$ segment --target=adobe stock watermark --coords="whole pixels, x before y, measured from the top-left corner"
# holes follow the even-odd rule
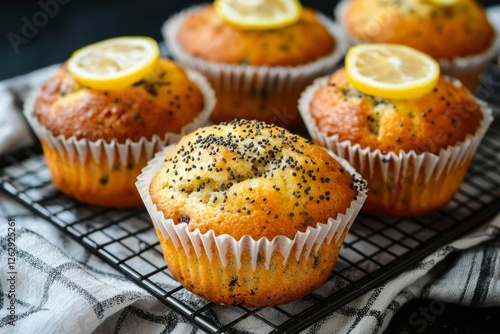
[[[411,328],[411,331],[402,331],[398,334],[406,334],[415,333],[415,331],[419,333],[424,333],[428,326],[432,323],[445,311],[445,304],[441,301],[437,301],[431,300],[427,307],[422,306],[416,311],[411,314],[408,319],[408,323]]]
[[[38,3],[40,10],[34,13],[30,20],[26,15],[21,18],[22,25],[19,33],[9,32],[6,37],[7,37],[16,55],[19,51],[19,47],[23,44],[26,45],[32,39],[38,35],[40,29],[46,26],[51,18],[55,17],[59,13],[60,5],[68,4],[70,0],[39,0]]]
[[[386,29],[395,16],[396,17],[401,14],[396,7],[391,5],[380,11],[373,13],[367,21],[362,27],[360,38],[370,40],[376,37],[382,31]]]
[[[495,91],[500,88],[500,77],[495,77],[493,73],[483,73],[485,74],[480,77],[480,81],[481,85],[477,88],[476,93],[476,95],[478,98],[486,101],[490,99],[493,94],[495,94]]]
[[[277,123],[281,124],[286,127],[290,125],[299,115],[292,113],[288,112],[286,106],[281,109],[280,111],[278,108],[273,108],[272,111],[273,115],[274,115],[270,121],[271,124],[275,124]]]
[[[17,304],[16,293],[17,270],[16,263],[16,222],[13,218],[7,220],[7,260],[5,272],[7,275],[7,280],[1,283],[6,285],[7,292],[6,295],[7,296],[5,305],[7,313],[7,323],[11,326],[15,326],[16,320],[17,320],[16,309]]]

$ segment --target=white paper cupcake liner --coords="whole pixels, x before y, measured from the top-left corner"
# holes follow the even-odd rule
[[[456,57],[452,60],[440,59],[439,61],[442,73],[457,78],[466,78],[474,75],[478,77],[485,69],[490,60],[494,58],[499,43],[495,32],[495,36],[493,41],[487,50],[479,54],[463,57]]]
[[[495,55],[500,46],[500,42],[495,29],[495,35],[490,46],[484,51],[482,53],[463,57],[456,57],[452,60],[444,59],[439,59],[439,61],[442,73],[457,78],[469,78],[473,76],[479,76],[484,70],[489,62]],[[346,11],[351,0],[341,0],[334,9],[334,16],[340,27],[339,31],[341,32],[343,40],[345,40],[348,47],[357,44],[367,42],[353,37],[346,28],[343,18]]]
[[[206,124],[216,103],[215,93],[208,81],[202,74],[194,70],[188,69],[186,73],[190,80],[194,82],[200,89],[204,97],[204,108],[194,120],[187,124],[181,129],[179,133],[167,133],[162,137],[155,135],[150,139],[142,136],[138,141],[134,141],[127,139],[123,144],[114,139],[108,142],[100,139],[96,141],[92,141],[85,139],[78,139],[74,136],[66,138],[63,135],[55,136],[39,122],[33,113],[34,107],[39,90],[33,91],[26,100],[23,111],[26,118],[35,133],[39,139],[47,143],[51,148],[55,148],[60,156],[67,156],[71,161],[76,155],[79,159],[82,165],[89,154],[97,164],[101,161],[101,157],[106,156],[110,170],[117,159],[123,165],[127,165],[130,155],[137,164],[143,155],[145,154],[148,160],[152,158],[155,152],[165,146],[179,141],[182,136],[189,133]]]
[[[461,143],[440,150],[439,154],[427,153],[418,154],[414,151],[407,152],[401,151],[397,153],[393,152],[384,154],[378,149],[373,151],[369,148],[363,148],[358,144],[354,144],[349,141],[339,141],[338,135],[329,136],[319,130],[310,113],[310,104],[315,94],[319,88],[327,84],[329,76],[316,79],[304,92],[299,100],[299,111],[303,119],[311,138],[321,145],[330,149],[340,156],[355,165],[360,165],[364,171],[366,165],[371,177],[375,171],[381,171],[385,182],[390,178],[395,184],[402,178],[415,181],[421,171],[425,173],[425,182],[429,182],[431,177],[438,179],[442,173],[446,173],[454,167],[462,164],[472,158],[493,119],[492,110],[486,102],[476,99],[481,108],[483,118],[474,135],[469,134]],[[453,80],[454,84],[460,84],[457,80]]]
[[[341,59],[347,50],[347,43],[343,38],[338,25],[324,15],[317,13],[317,18],[336,40],[336,48],[328,55],[310,63],[298,66],[258,66],[231,64],[208,61],[190,54],[183,50],[177,42],[177,34],[182,23],[187,17],[200,10],[205,5],[197,5],[184,10],[168,19],[161,28],[167,47],[176,61],[188,67],[196,69],[205,74],[217,91],[231,92],[231,96],[246,95],[255,92],[281,91],[284,98],[291,92],[298,90],[300,91],[315,78],[330,72]]]
[[[486,8],[486,13],[488,18],[490,22],[493,26],[496,31],[497,38],[496,41],[496,53],[497,55],[500,50],[500,5],[493,5],[495,6],[490,6]]]
[[[357,43],[361,42],[357,40],[349,33],[345,27],[346,26],[343,18],[346,11],[351,0],[340,0],[334,8],[333,11],[333,16],[335,20],[339,26],[339,30],[342,35],[343,40],[347,43],[348,47],[350,47]]]
[[[222,265],[227,266],[226,256],[229,254],[235,257],[238,269],[241,265],[241,255],[244,250],[251,250],[251,263],[254,270],[259,259],[263,260],[266,268],[269,269],[271,257],[277,250],[283,257],[283,263],[287,262],[289,258],[293,257],[297,260],[302,256],[308,256],[312,250],[316,252],[322,244],[334,242],[337,244],[343,241],[341,237],[346,234],[361,208],[366,198],[367,190],[361,185],[357,196],[345,213],[339,213],[337,217],[328,219],[328,223],[318,223],[316,227],[308,227],[305,232],[298,232],[293,240],[284,236],[277,236],[271,240],[264,238],[255,241],[251,236],[245,236],[238,240],[226,234],[217,236],[212,230],[203,234],[198,229],[190,231],[187,223],[175,224],[172,219],[164,216],[163,212],[158,210],[149,193],[149,186],[156,173],[162,168],[166,153],[175,146],[171,145],[156,154],[155,158],[150,160],[139,176],[136,186],[150,216],[156,228],[165,240],[171,239],[178,251],[184,250],[186,254],[190,253],[191,247],[193,247],[197,257],[205,253],[210,261],[215,257],[222,260]],[[332,153],[328,152],[340,162],[345,169],[357,179],[361,180],[360,175],[344,160],[337,157]],[[295,245],[295,252],[291,252]]]

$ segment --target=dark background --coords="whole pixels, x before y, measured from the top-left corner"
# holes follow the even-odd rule
[[[111,37],[127,35],[148,35],[161,42],[160,29],[164,21],[172,14],[192,4],[210,2],[206,0],[103,0],[0,0],[0,80],[24,73],[58,62],[66,60],[74,50],[93,42]],[[19,44],[17,54],[9,41],[8,34],[13,33],[22,37],[22,30],[26,19],[32,23],[35,15],[39,19],[36,13],[42,10],[39,1],[43,3],[54,2],[59,4],[58,13],[48,19],[46,24],[38,28],[38,32],[25,43]],[[303,5],[309,6],[322,11],[331,17],[337,0],[324,1],[317,0],[302,0]]]
[[[66,60],[74,50],[91,43],[111,37],[127,35],[146,35],[161,41],[160,27],[170,15],[192,4],[208,1],[176,0],[141,0],[137,1],[127,0],[87,0],[1,0],[0,5],[0,80],[6,79]],[[411,316],[430,306],[432,301],[419,299],[407,303],[396,315],[386,333],[451,333],[455,334],[500,333],[500,308],[469,308],[446,304],[443,312],[426,322],[426,326],[413,326],[409,321]],[[337,1],[303,0],[303,5],[315,8],[331,17]],[[30,31],[31,35],[14,48],[9,38],[15,34],[23,38],[23,28],[28,20],[32,23],[37,19],[40,26]],[[43,18],[39,13],[42,9],[41,3],[57,3],[59,8],[51,7],[53,14],[43,23]],[[482,0],[484,6],[499,4],[500,0]]]
[[[93,42],[112,37],[123,35],[147,35],[161,41],[160,27],[169,15],[195,3],[203,3],[208,1],[197,0],[86,0],[0,0],[0,80],[29,72],[48,65],[66,60],[74,50]],[[40,19],[36,14],[42,10],[40,3],[54,2],[59,4],[58,12],[39,28],[35,27],[38,31],[21,43],[16,53],[8,38],[9,33],[23,37],[22,30],[27,21],[33,23],[34,16]],[[302,0],[303,5],[318,9],[330,17],[338,0]],[[499,4],[500,0],[482,0],[483,5]]]

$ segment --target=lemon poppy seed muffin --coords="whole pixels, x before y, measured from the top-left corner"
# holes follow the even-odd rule
[[[341,58],[343,49],[332,21],[311,9],[303,8],[300,18],[295,22],[283,27],[259,30],[236,27],[226,22],[211,4],[191,8],[169,19],[163,29],[165,40],[176,60],[200,71],[206,75],[217,92],[218,102],[212,116],[214,122],[230,121],[235,118],[246,119],[255,119],[283,126],[290,129],[302,123],[297,110],[296,102],[302,90],[316,77],[328,73]]]
[[[318,288],[330,274],[347,231],[363,202],[365,193],[364,182],[346,161],[339,162],[327,151],[314,145],[309,141],[282,128],[255,121],[240,120],[202,128],[186,136],[158,161],[160,167],[151,172],[150,182],[138,187],[143,189],[143,199],[152,215],[168,266],[173,275],[187,289],[203,297],[221,304],[252,306],[274,305],[288,302],[302,297]],[[180,245],[182,239],[190,245]]]
[[[319,130],[329,136],[336,134],[341,142],[348,140],[354,143],[358,143],[362,148],[378,149],[384,154],[401,151],[408,152],[413,151],[418,154],[426,152],[437,154],[442,150],[464,140],[467,135],[474,134],[479,127],[483,116],[480,107],[471,95],[442,75],[435,88],[430,92],[418,98],[412,99],[387,99],[361,93],[350,84],[345,69],[340,69],[329,78],[327,85],[320,88],[311,102],[311,114],[315,121]]]
[[[486,15],[484,8],[476,0],[461,0],[450,6],[440,6],[424,1],[417,0],[411,1],[383,0],[352,0],[344,15],[344,22],[349,32],[360,40],[378,43],[405,44],[430,55],[436,59],[450,59],[481,53],[490,47],[494,39],[494,31]]]
[[[359,42],[402,44],[412,47],[430,55],[441,63],[444,73],[460,79],[468,88],[473,89],[478,83],[478,78],[491,58],[494,54],[495,32],[486,15],[484,8],[475,0],[460,0],[450,5],[438,5],[431,1],[411,0],[352,0],[344,4],[343,10],[339,19],[350,37]]]
[[[326,222],[328,218],[346,210],[357,195],[352,176],[324,150],[313,145],[305,139],[278,127],[240,120],[235,122],[200,129],[182,139],[176,147],[167,154],[164,173],[158,173],[151,186],[151,196],[158,209],[178,223],[189,222],[190,229],[199,228],[203,234],[212,229],[216,235],[229,234],[238,240],[244,235],[250,235],[256,240],[262,237],[270,239],[277,235],[284,235],[291,238],[299,231],[303,231],[319,222]]]
[[[311,135],[319,144],[329,148],[352,164],[369,183],[370,192],[362,210],[379,216],[409,217],[427,214],[445,206],[460,188],[476,149],[491,121],[491,110],[479,102],[456,80],[441,76],[433,90],[419,97],[411,99],[388,99],[365,94],[354,88],[349,81],[345,69],[340,69],[331,76],[318,81],[315,86],[310,86],[301,99],[301,112]]]
[[[217,13],[212,5],[203,8],[189,17],[182,23],[177,36],[180,47],[195,56],[211,61],[233,64],[245,64],[259,66],[295,66],[311,62],[330,53],[334,50],[336,41],[331,34],[317,19],[314,11],[305,7],[301,17],[296,23],[279,29],[255,30],[237,28],[225,23]]]
[[[119,91],[93,89],[80,84],[68,71],[66,66],[62,66],[60,70],[44,84],[37,98],[34,110],[34,115],[43,126],[55,136],[62,135],[67,138],[74,136],[78,139],[85,139],[93,141],[101,139],[108,142],[114,139],[119,143],[124,143],[128,139],[136,141],[143,137],[150,139],[155,135],[162,137],[168,132],[177,133],[186,125],[196,118],[203,109],[204,105],[204,97],[197,85],[189,79],[184,70],[168,59],[160,59],[156,69],[150,76],[134,83],[128,88]]]
[[[207,120],[215,102],[214,94],[205,78],[197,72],[187,71],[168,59],[159,58],[142,78],[119,89],[98,89],[84,84],[68,69],[70,60],[61,66],[55,74],[46,81],[25,107],[26,116],[40,140],[54,186],[64,193],[84,203],[110,207],[127,207],[140,206],[142,202],[135,186],[135,181],[141,170],[154,153],[169,143],[177,141],[182,135],[204,124]],[[126,43],[116,38],[109,43]]]

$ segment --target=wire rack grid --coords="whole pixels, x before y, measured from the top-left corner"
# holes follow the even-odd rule
[[[157,237],[147,212],[142,208],[123,210],[107,209],[81,204],[59,192],[52,186],[49,173],[39,146],[29,148],[0,158],[0,188],[5,192],[66,233],[82,245],[191,322],[208,333],[235,333],[251,318],[253,324],[260,323],[264,333],[298,333],[324,318],[356,298],[410,268],[432,252],[466,232],[478,226],[500,211],[500,122],[495,120],[484,138],[459,192],[445,208],[431,215],[409,219],[384,219],[361,213],[353,225],[345,241],[337,263],[328,281],[316,291],[305,298],[289,304],[271,307],[251,308],[236,306],[220,306],[195,296],[183,288],[171,275],[165,263]],[[500,76],[498,70],[491,68],[483,78],[477,94],[495,107],[500,106]],[[232,308],[232,317],[222,319],[216,316],[228,307]]]

